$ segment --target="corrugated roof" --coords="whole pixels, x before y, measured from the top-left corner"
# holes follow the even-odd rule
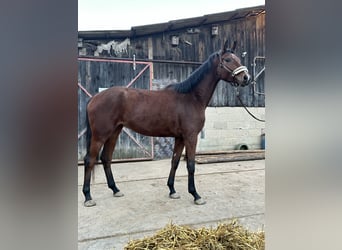
[[[78,38],[89,39],[106,39],[121,38],[141,36],[164,32],[171,31],[179,30],[180,29],[196,27],[207,24],[211,24],[236,20],[246,18],[252,16],[258,15],[265,12],[265,5],[250,7],[227,12],[218,13],[205,15],[204,16],[182,19],[169,21],[169,22],[147,25],[139,26],[135,26],[130,29],[132,30],[120,30],[92,31],[78,31]]]

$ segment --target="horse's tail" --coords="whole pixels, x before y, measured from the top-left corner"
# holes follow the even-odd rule
[[[88,112],[86,109],[86,151],[87,155],[89,154],[90,150],[90,145],[91,141],[92,133],[90,126],[88,114]]]
[[[90,153],[90,149],[92,136],[92,133],[89,121],[88,112],[87,107],[86,109],[86,154],[84,158],[85,161],[87,161]],[[88,106],[89,102],[91,99],[87,102],[87,105],[85,106]],[[97,156],[97,161],[99,158],[99,156]]]

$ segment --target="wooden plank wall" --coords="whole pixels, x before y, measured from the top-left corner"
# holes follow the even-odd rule
[[[254,56],[265,56],[265,14],[260,15],[232,22],[219,24],[219,36],[211,36],[211,25],[208,25],[195,28],[157,34],[147,37],[141,37],[130,41],[132,46],[130,53],[136,54],[137,58],[145,59],[149,59],[149,53],[153,52],[153,59],[158,60],[187,61],[200,62],[205,61],[212,53],[219,50],[227,38],[232,44],[234,40],[238,41],[236,53],[240,56],[246,50],[247,56],[242,59],[242,63],[248,67],[251,74]],[[173,82],[178,82],[186,79],[198,66],[178,63],[154,63],[154,82],[159,85],[163,86]],[[221,81],[218,86],[209,105],[217,107],[224,106],[241,106],[236,97],[236,91],[231,85]],[[255,95],[252,86],[240,89],[243,101],[247,106],[254,107],[265,107],[265,99],[263,95]],[[264,74],[262,74],[257,81],[256,90],[259,92],[264,92]],[[173,35],[179,36],[179,46],[171,46],[171,40]],[[148,43],[148,39],[152,39],[153,48],[149,48]],[[264,65],[259,62],[257,69],[257,73]]]
[[[124,57],[132,58],[135,54],[136,59],[147,60],[170,60],[170,63],[163,63],[153,62],[154,74],[154,78],[153,85],[157,89],[173,82],[179,82],[185,80],[199,65],[194,64],[192,65],[179,63],[175,63],[176,61],[199,62],[203,62],[214,52],[220,50],[225,40],[228,39],[232,44],[235,39],[238,42],[236,52],[239,55],[246,50],[247,56],[242,59],[242,63],[248,67],[251,74],[254,56],[265,56],[265,12],[259,15],[233,21],[218,23],[218,36],[211,36],[211,30],[212,24],[172,31],[167,31],[150,35],[130,38],[130,45],[127,53]],[[209,105],[217,107],[224,106],[241,106],[236,97],[236,91],[231,85],[221,81],[218,86]],[[243,100],[246,105],[252,107],[265,107],[265,97],[262,95],[257,95],[253,93],[253,87],[249,87],[241,88],[240,92]],[[257,92],[264,92],[264,74],[262,74],[257,83]],[[179,45],[174,47],[171,43],[172,36],[179,36]],[[124,78],[125,74],[129,75],[129,72],[115,72]],[[103,56],[115,56],[115,52],[110,55],[104,52]],[[96,41],[105,43],[114,39],[106,39],[108,40]],[[108,76],[108,80],[111,81],[110,77],[117,78],[114,74]],[[264,66],[260,63],[257,68],[258,71]],[[87,54],[93,55],[92,50],[87,50]]]

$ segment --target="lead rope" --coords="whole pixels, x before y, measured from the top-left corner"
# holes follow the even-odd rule
[[[248,114],[252,116],[252,117],[258,121],[263,122],[265,122],[265,120],[260,119],[253,115],[247,108],[243,103],[240,97],[240,94],[238,88],[237,90],[237,98],[243,107],[247,112]]]

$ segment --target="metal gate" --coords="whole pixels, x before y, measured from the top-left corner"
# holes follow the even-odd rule
[[[253,67],[252,80],[253,89],[253,93],[257,95],[261,95],[265,96],[265,93],[263,92],[259,92],[256,85],[257,85],[257,81],[261,75],[265,72],[265,63],[266,57],[264,56],[255,56],[253,60],[252,67]],[[260,62],[258,65],[257,62],[260,61]]]
[[[124,86],[128,88],[140,88],[149,90],[152,88],[153,68],[153,64],[149,62],[109,59],[95,58],[79,57],[78,84],[78,160],[82,161],[86,151],[86,142],[85,138],[86,126],[85,119],[87,102],[92,96],[101,91],[113,86]],[[117,141],[113,157],[113,161],[144,160],[150,160],[154,158],[153,152],[153,138],[139,134],[124,127]]]

